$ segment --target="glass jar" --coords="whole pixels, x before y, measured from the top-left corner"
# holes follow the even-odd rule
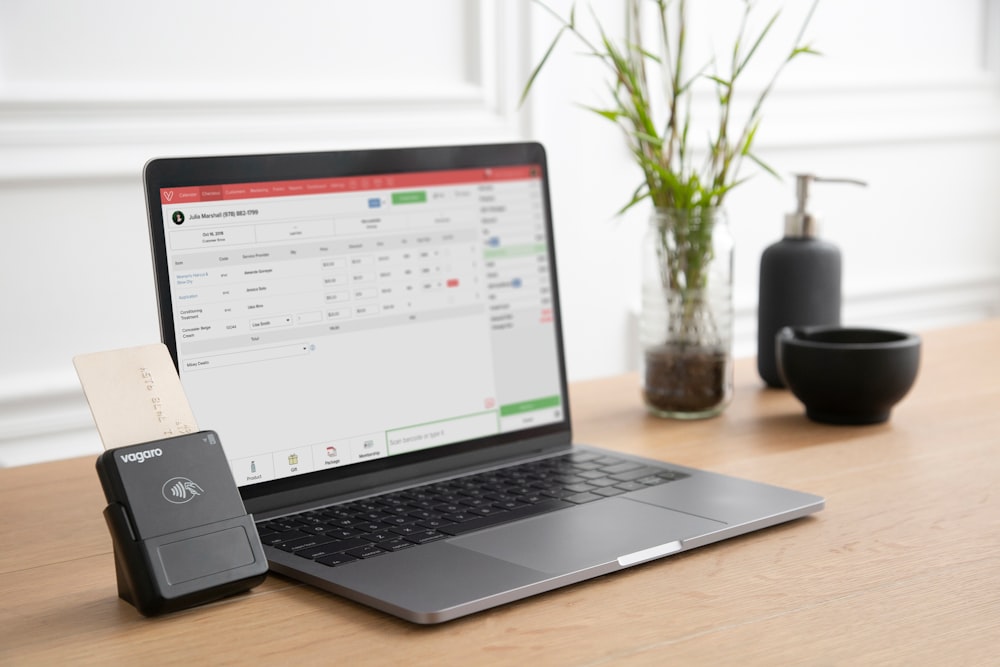
[[[732,338],[733,334],[733,302],[732,298],[733,244],[725,212],[719,208],[701,207],[690,209],[656,209],[650,219],[642,250],[642,308],[639,328],[643,395],[648,411],[656,416],[679,419],[701,419],[719,414],[731,401],[733,390]]]

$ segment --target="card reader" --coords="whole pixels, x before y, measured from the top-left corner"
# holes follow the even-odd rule
[[[134,605],[143,615],[150,616],[196,605],[250,589],[264,580],[268,567],[252,516],[247,514],[217,434],[211,430],[107,450],[97,459],[97,471],[109,506],[103,511],[113,542],[119,597]]]

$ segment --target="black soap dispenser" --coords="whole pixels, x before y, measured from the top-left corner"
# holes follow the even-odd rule
[[[758,311],[758,371],[762,379],[771,387],[785,387],[776,367],[775,335],[783,326],[836,325],[840,324],[841,302],[841,252],[835,245],[817,238],[817,220],[807,209],[810,184],[814,182],[847,183],[865,186],[863,181],[838,178],[823,178],[808,174],[796,174],[797,207],[795,212],[786,215],[784,238],[765,249],[760,264]]]

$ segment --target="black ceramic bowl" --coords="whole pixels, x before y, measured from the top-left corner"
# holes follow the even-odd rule
[[[892,407],[906,395],[912,386],[918,372],[921,342],[919,337],[908,333],[876,329],[828,326],[824,327],[784,327],[776,336],[776,353],[778,370],[788,388],[805,405],[807,416],[815,421],[838,424],[873,424],[888,421]]]

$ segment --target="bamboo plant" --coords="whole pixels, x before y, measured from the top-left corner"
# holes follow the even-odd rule
[[[610,103],[604,108],[586,107],[621,128],[630,151],[644,177],[620,213],[649,198],[657,210],[680,212],[673,227],[661,229],[661,273],[664,286],[685,293],[705,286],[705,270],[711,258],[712,237],[711,212],[721,206],[730,190],[747,180],[739,175],[743,160],[749,160],[772,175],[778,175],[753,152],[754,141],[760,126],[762,107],[784,68],[794,59],[817,52],[802,39],[819,0],[813,2],[792,47],[755,98],[748,114],[738,126],[734,106],[737,91],[758,51],[779,18],[780,11],[773,14],[756,35],[748,32],[755,1],[744,0],[741,22],[724,68],[714,59],[691,73],[687,63],[688,35],[687,0],[626,0],[625,41],[614,42],[594,15],[599,35],[596,41],[586,36],[577,21],[575,4],[566,19],[539,1],[540,5],[559,21],[560,28],[526,84],[522,103],[562,37],[570,34],[582,45],[584,54],[600,61],[608,69]],[[719,112],[714,128],[710,128],[702,159],[696,162],[691,139],[691,90],[698,80],[707,80],[714,86]],[[650,49],[644,41],[644,8],[654,9],[656,44]]]

